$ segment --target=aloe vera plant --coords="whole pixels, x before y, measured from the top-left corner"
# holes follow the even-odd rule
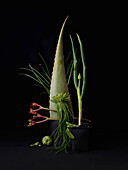
[[[50,109],[55,110],[56,108],[56,104],[51,101],[52,97],[55,96],[60,93],[69,93],[68,91],[68,87],[66,77],[64,63],[63,45],[63,37],[64,27],[68,17],[67,17],[64,22],[62,27],[60,33],[57,46],[56,51],[55,57],[53,70],[52,75],[51,83],[50,94]],[[56,113],[52,111],[50,111],[50,117],[53,118],[57,118],[57,113]],[[71,107],[71,101],[69,98],[69,103]]]

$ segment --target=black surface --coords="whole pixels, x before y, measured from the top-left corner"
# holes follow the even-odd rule
[[[19,132],[18,134],[14,132],[12,134],[5,132],[0,134],[2,138],[1,137],[0,144],[0,169],[3,170],[18,169],[18,170],[22,169],[26,170],[30,169],[34,170],[39,169],[45,169],[49,170],[51,169],[56,170],[65,169],[69,170],[71,169],[78,170],[76,169],[85,170],[128,170],[128,142],[127,133],[122,131],[118,132],[108,132],[104,131],[95,133],[94,144],[93,148],[89,151],[80,153],[75,152],[69,152],[68,154],[63,152],[57,155],[55,153],[51,153],[43,147],[30,147],[29,145],[32,143],[37,142],[39,138],[33,136],[31,131],[27,132]]]

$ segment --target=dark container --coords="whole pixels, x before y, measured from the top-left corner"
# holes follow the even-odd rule
[[[55,134],[56,130],[58,126],[58,120],[50,120],[49,123],[50,130],[51,134]]]
[[[92,126],[86,127],[88,126],[81,126],[77,127],[71,127],[69,128],[71,133],[73,134],[75,138],[73,139],[71,139],[71,145],[70,150],[75,151],[73,152],[77,151],[80,152],[89,151],[92,146],[93,130]],[[56,138],[56,129],[58,126],[58,120],[51,120],[49,121],[50,133],[52,134],[53,142]],[[59,141],[57,145],[60,145]]]
[[[71,127],[69,128],[71,133],[73,134],[75,138],[71,140],[71,145],[72,151],[78,151],[82,152],[90,150],[91,145],[92,141],[91,140],[92,136],[91,138],[92,134],[92,129],[91,125],[90,127],[82,126],[78,126],[80,127]]]
[[[49,125],[51,136],[53,140],[53,142],[56,138],[56,132],[58,125],[58,120],[50,120],[49,123]],[[60,143],[58,139],[57,145],[60,145]]]

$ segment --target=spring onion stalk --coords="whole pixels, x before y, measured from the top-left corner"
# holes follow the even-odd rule
[[[77,91],[78,102],[79,116],[78,121],[78,125],[81,125],[82,124],[81,120],[82,122],[82,98],[85,92],[86,84],[86,68],[84,54],[82,43],[80,38],[78,34],[77,35],[78,40],[80,47],[81,57],[83,68],[83,76],[82,74],[83,79],[82,86],[82,91],[81,88],[81,76],[80,72],[78,76],[77,73],[77,64],[78,66],[77,62],[76,51],[75,53],[74,43],[70,34],[70,38],[72,46],[73,58],[74,62],[73,60],[74,64],[74,73],[73,71],[74,84]]]

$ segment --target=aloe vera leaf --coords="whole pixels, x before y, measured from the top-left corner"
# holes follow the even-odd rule
[[[64,22],[61,29],[59,37],[57,46],[56,51],[54,62],[53,70],[52,75],[51,83],[50,94],[50,109],[56,110],[56,103],[53,103],[51,100],[53,96],[55,96],[60,93],[69,93],[68,90],[67,82],[66,77],[64,63],[63,45],[63,35],[64,27],[68,17],[67,17]],[[57,118],[57,113],[50,111],[50,117],[53,118]],[[70,103],[71,105],[71,100],[69,101]]]

